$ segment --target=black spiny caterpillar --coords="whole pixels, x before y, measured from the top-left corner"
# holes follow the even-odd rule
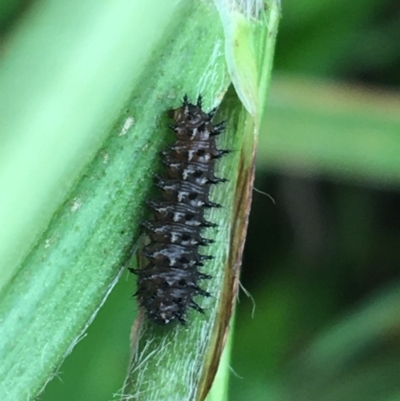
[[[204,262],[214,257],[200,254],[199,248],[211,244],[213,240],[203,238],[201,234],[205,228],[217,225],[206,220],[204,214],[207,209],[221,206],[209,200],[211,186],[227,180],[215,176],[215,161],[230,151],[217,149],[216,138],[224,129],[224,122],[214,125],[211,121],[217,109],[214,109],[207,113],[202,110],[201,96],[198,97],[197,104],[190,104],[185,94],[182,106],[169,112],[169,116],[173,118],[174,124],[170,126],[175,132],[176,142],[161,153],[166,172],[161,176],[155,176],[156,184],[161,193],[161,199],[146,202],[153,212],[153,219],[143,223],[143,227],[150,240],[149,244],[144,247],[143,254],[148,261],[146,267],[136,270],[131,270],[138,275],[138,289],[136,294],[140,305],[145,308],[148,318],[155,323],[164,325],[177,321],[184,325],[187,308],[192,308],[202,313],[205,311],[192,299],[196,295],[210,296],[208,292],[199,287],[198,280],[211,278],[198,270]]]

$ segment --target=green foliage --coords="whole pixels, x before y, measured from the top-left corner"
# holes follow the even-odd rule
[[[217,267],[224,265],[229,246],[230,226],[244,130],[238,128],[245,112],[232,89],[227,93],[231,81],[226,68],[223,31],[214,2],[149,2],[141,4],[123,0],[115,2],[61,2],[36,2],[5,36],[7,50],[0,65],[1,104],[0,117],[4,134],[0,139],[0,190],[2,194],[0,245],[0,314],[2,323],[0,331],[2,364],[0,370],[1,398],[5,400],[31,399],[38,394],[85,332],[119,278],[135,247],[139,224],[144,217],[143,205],[159,163],[157,152],[164,147],[168,135],[166,110],[177,105],[185,93],[193,100],[201,92],[205,109],[215,108],[226,95],[219,116],[229,118],[227,134],[220,147],[238,149],[218,171],[230,182],[215,191],[215,200],[224,204],[225,210],[213,211],[210,220],[219,223],[220,229],[214,231],[215,246],[210,247]],[[172,353],[163,348],[168,363],[175,361],[181,364],[181,375],[168,364],[160,370],[162,357],[149,359],[144,351],[140,353],[143,382],[128,390],[135,395],[152,389],[176,396],[179,387],[185,399],[196,392],[214,325],[219,298],[214,296],[207,305],[210,318],[205,332],[199,318],[191,331],[180,326],[157,338],[163,343],[178,336],[177,349]],[[207,289],[216,294],[224,279],[222,271]],[[3,8],[3,17],[10,22],[17,11]],[[157,344],[150,334],[144,349]],[[234,11],[221,3],[220,14]],[[153,379],[167,378],[166,384]],[[187,355],[187,364],[183,364],[182,355]],[[200,345],[190,337],[200,337]],[[246,34],[234,43],[245,41]],[[269,54],[268,77],[272,58]],[[240,89],[244,82],[235,84]]]
[[[151,185],[150,176],[157,164],[155,154],[164,144],[165,111],[186,90],[191,97],[197,95],[199,76],[184,66],[200,63],[209,43],[204,39],[222,27],[203,21],[184,34],[191,39],[179,49],[194,48],[199,52],[183,60],[176,54],[171,55],[172,44],[188,26],[181,23],[193,15],[192,1],[180,9],[176,2],[88,1],[52,2],[0,2],[0,21],[4,47],[0,64],[0,194],[0,248],[1,382],[2,399],[15,401],[35,394],[54,370],[104,298],[124,264],[128,262],[138,222],[142,219],[141,205]],[[339,238],[323,258],[312,255],[310,262],[294,245],[288,250],[286,237],[277,241],[275,249],[256,244],[265,253],[264,258],[243,266],[255,277],[251,292],[255,299],[255,316],[252,302],[241,294],[233,347],[230,400],[391,401],[399,399],[398,370],[399,321],[398,276],[378,293],[371,292],[364,278],[370,261],[378,277],[388,275],[388,264],[398,265],[398,235],[373,231],[368,201],[348,185],[372,185],[397,190],[399,181],[400,128],[398,95],[338,86],[337,79],[375,78],[375,83],[398,84],[399,22],[388,1],[308,1],[285,0],[276,61],[277,76],[265,112],[257,159],[260,177],[270,171],[329,177],[342,185],[337,192]],[[135,302],[131,300],[133,285],[124,273],[93,324],[42,394],[42,400],[110,400],[112,392],[119,394],[128,360],[130,326],[135,316]],[[207,78],[202,81],[207,107],[217,103],[214,94],[223,93],[229,83],[228,73],[221,69],[211,87]],[[366,298],[358,297],[356,307],[343,300],[350,281],[355,281]],[[330,83],[293,78],[297,73],[331,79]],[[226,398],[224,386],[214,388],[209,399]],[[166,66],[155,73],[151,60],[163,58]],[[172,70],[171,58],[182,63],[174,77],[165,73]],[[266,199],[260,215],[253,215],[252,222],[255,227],[269,205]],[[261,228],[261,237],[274,231],[270,221]],[[224,361],[220,385],[224,383],[229,363]],[[153,48],[162,35],[164,46]],[[280,211],[282,202],[270,207]]]

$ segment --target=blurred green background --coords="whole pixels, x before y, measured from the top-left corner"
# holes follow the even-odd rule
[[[315,401],[400,400],[400,277],[399,273],[400,241],[400,93],[400,3],[396,0],[301,0],[283,0],[283,15],[278,36],[273,81],[260,139],[256,188],[274,197],[275,203],[261,193],[255,191],[243,264],[242,284],[251,295],[240,294],[233,347],[230,400],[278,400]],[[128,360],[129,335],[134,301],[131,297],[132,278],[125,274],[86,334],[41,396],[41,400],[108,400],[121,388]],[[30,1],[4,2],[0,3],[0,31],[5,38],[30,6]]]

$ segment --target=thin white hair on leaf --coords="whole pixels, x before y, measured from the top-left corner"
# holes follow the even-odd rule
[[[264,12],[267,6],[265,0],[222,0],[218,3],[226,3],[221,5],[223,5],[231,11],[235,11],[239,12],[244,15],[248,18],[254,18],[259,19],[260,14]]]
[[[54,377],[58,377],[60,367],[63,363],[67,356],[71,353],[73,349],[80,341],[86,337],[86,332],[88,328],[95,318],[97,314],[100,310],[104,304],[110,294],[112,290],[119,280],[121,275],[124,270],[123,266],[119,271],[114,279],[109,286],[106,293],[103,298],[100,304],[90,317],[82,330],[78,335],[72,342],[64,354],[62,359],[52,375],[48,377],[48,378],[38,393],[37,397],[43,392],[47,385]]]

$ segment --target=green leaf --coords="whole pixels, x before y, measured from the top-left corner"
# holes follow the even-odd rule
[[[115,284],[132,254],[139,232],[138,227],[144,216],[143,204],[152,184],[152,175],[159,167],[158,152],[168,140],[166,110],[179,105],[185,92],[192,100],[202,93],[206,110],[220,104],[231,82],[225,62],[223,29],[213,2],[151,0],[145,3],[119,0],[113,2],[88,0],[35,2],[7,39],[6,50],[0,64],[0,121],[3,131],[0,141],[0,287],[1,291],[0,306],[0,358],[0,399],[13,401],[29,399],[36,396],[79,340]],[[221,229],[215,232],[216,273],[214,285],[220,287],[224,277],[221,269],[228,252],[230,219],[243,137],[237,127],[243,127],[244,110],[232,90],[224,100],[218,118],[231,116],[227,133],[221,140],[220,147],[235,150],[219,166],[220,175],[231,180],[216,191],[213,199],[224,204],[225,210],[214,211],[210,219],[221,223]],[[190,329],[178,328],[168,334],[160,334],[153,344],[151,335],[144,337],[147,349],[159,341],[162,347],[172,337],[179,352],[197,343],[187,338],[204,334],[198,358],[191,361],[188,370],[196,375],[195,386],[212,331],[212,318],[217,314],[218,289],[210,302],[209,319],[205,324],[201,316],[194,317]],[[158,378],[166,379],[160,366],[153,372],[142,364],[140,373],[147,384],[154,373]],[[150,360],[144,352],[139,355],[151,364],[157,363],[160,354]],[[186,386],[185,382],[178,376],[177,388]]]
[[[284,400],[290,400],[294,397],[300,401],[314,399],[326,401],[340,400],[353,400],[360,399],[368,401],[387,400],[398,391],[398,373],[400,364],[396,354],[388,345],[395,340],[398,331],[399,319],[400,299],[399,285],[397,284],[383,289],[366,303],[353,311],[320,334],[291,364],[282,381]]]
[[[275,77],[271,89],[267,112],[262,125],[257,160],[259,168],[277,168],[304,174],[325,174],[332,177],[352,181],[370,183],[381,186],[397,186],[400,180],[399,165],[400,143],[399,139],[400,125],[400,101],[399,96],[391,93],[378,93],[355,87],[347,87],[331,83],[292,77]]]
[[[267,4],[267,10],[274,10],[265,14],[254,7],[255,14],[244,14],[243,2],[216,2],[223,25],[216,24],[216,9],[198,7],[199,14],[193,13],[182,26],[182,36],[188,35],[198,23],[209,27],[207,34],[199,44],[200,49],[211,44],[225,44],[225,56],[231,55],[232,66],[224,58],[211,62],[217,75],[226,74],[227,67],[237,92],[242,92],[250,99],[258,99],[251,106],[251,115],[246,110],[233,90],[227,92],[220,106],[216,120],[226,120],[228,126],[219,143],[220,149],[233,149],[232,153],[221,160],[217,168],[217,176],[228,178],[228,183],[216,187],[212,194],[212,200],[223,205],[221,209],[212,211],[208,219],[218,224],[218,229],[208,230],[206,237],[214,239],[215,243],[207,248],[207,253],[216,258],[202,270],[214,278],[203,285],[214,296],[202,301],[201,305],[206,311],[206,317],[189,313],[189,327],[176,326],[160,328],[139,319],[133,326],[132,357],[128,376],[124,386],[122,399],[155,399],[204,400],[213,380],[226,339],[238,286],[238,276],[250,204],[254,165],[254,149],[258,132],[258,125],[261,112],[258,107],[265,102],[266,93],[260,91],[259,82],[267,83],[270,72],[273,47],[279,14],[276,10],[278,5],[275,1]],[[208,75],[209,82],[213,83],[214,77],[206,72],[210,64],[208,55],[203,61],[191,64],[191,71],[200,77]],[[194,57],[193,49],[187,47],[176,59],[176,65]],[[264,41],[258,41],[255,48],[254,24],[263,35]],[[238,46],[241,50],[243,44],[243,51],[234,52],[229,47]],[[239,27],[231,25],[237,17],[240,21]],[[222,371],[219,377],[225,380],[227,373]],[[226,397],[226,392],[220,392],[221,397]],[[258,60],[269,60],[259,64]],[[211,48],[203,54],[210,54]],[[229,369],[226,362],[223,369]],[[258,49],[253,53],[248,49]],[[235,75],[238,79],[232,77],[233,71]],[[249,27],[244,29],[245,22]]]

